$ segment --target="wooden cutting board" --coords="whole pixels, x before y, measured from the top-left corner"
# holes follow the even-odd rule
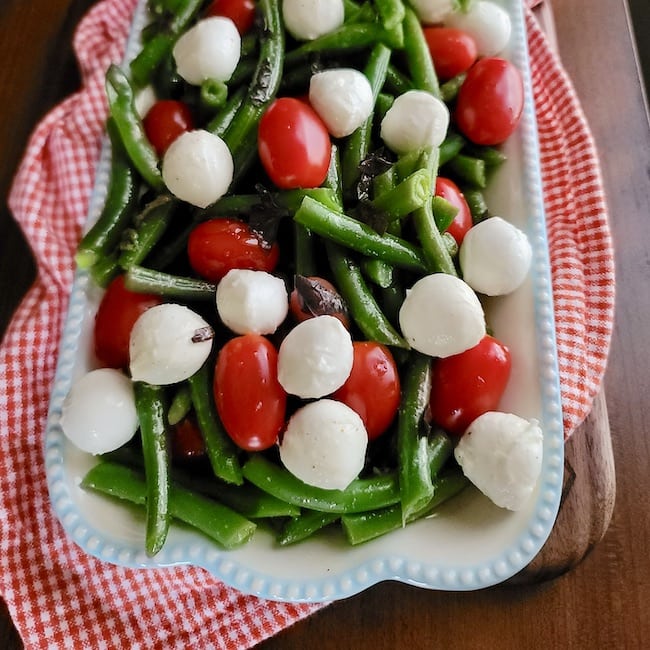
[[[511,579],[511,583],[526,583],[539,582],[556,577],[569,570],[580,562],[602,538],[609,526],[614,506],[616,489],[614,463],[605,398],[602,391],[596,398],[590,415],[565,444],[564,483],[558,516],[554,527],[542,550],[526,568]]]

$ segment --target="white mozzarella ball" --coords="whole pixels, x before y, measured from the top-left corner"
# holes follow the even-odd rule
[[[155,385],[165,385],[177,383],[190,377],[201,368],[211,351],[213,331],[206,321],[187,307],[173,303],[165,303],[150,308],[141,315],[132,328],[129,345],[130,370],[133,381],[142,381]]]
[[[418,90],[411,90],[397,97],[382,120],[380,134],[385,144],[397,154],[402,154],[428,147],[436,147],[440,145],[446,136],[450,118],[449,110],[445,103],[426,91]]]
[[[223,323],[234,332],[240,334],[252,333],[261,334],[272,334],[284,320],[288,312],[288,296],[284,281],[275,276],[263,271],[240,269],[231,269],[217,285],[216,300],[217,311]]]
[[[353,68],[331,69],[316,73],[311,77],[309,91],[309,102],[322,119],[331,135],[335,137],[344,137],[350,134],[363,124],[373,111],[374,103],[372,88],[366,76],[361,72]]]
[[[282,0],[282,13],[285,26],[288,32],[295,38],[299,40],[312,40],[339,28],[344,23],[344,7],[343,0]]]
[[[467,12],[455,12],[448,16],[445,22],[448,26],[464,31],[474,39],[479,57],[488,57],[496,55],[503,51],[509,43],[512,29],[510,17],[506,10],[489,0],[476,0]]]
[[[284,339],[279,349],[278,362],[278,380],[286,392],[304,398],[318,398],[332,393],[343,385],[351,372],[353,360],[353,347],[350,334],[337,318],[329,315],[322,315],[307,320],[295,326]]]
[[[319,488],[343,490],[356,478],[364,466],[368,437],[362,420],[356,412],[341,402],[322,398],[299,409],[293,414],[283,435],[279,450],[282,463],[291,473],[305,483]]]
[[[241,37],[234,23],[230,18],[217,16],[206,18],[198,22],[180,37],[173,48],[173,56],[176,63],[178,74],[187,82],[194,85],[201,85],[205,80],[228,81],[236,68],[240,58],[241,50]]]
[[[543,434],[536,420],[528,420],[513,414],[492,411],[484,414],[475,419],[461,438],[455,450],[455,457],[468,479],[498,506],[515,511],[525,507],[535,487],[541,472],[543,449]]]
[[[226,193],[232,181],[234,170],[234,164],[230,150],[223,140],[216,135],[204,130],[199,129],[181,134],[168,148],[163,158],[162,171],[163,180],[170,192],[180,199],[198,207],[204,208],[215,202]]]
[[[456,0],[411,0],[410,4],[413,8],[421,22],[427,24],[433,24],[442,22],[456,9]]]
[[[65,435],[77,448],[92,454],[102,454],[115,450],[129,441],[134,435],[139,426],[132,381],[120,371],[108,367],[89,372],[74,384],[63,402],[61,420],[61,426]]]
[[[459,252],[459,260],[464,280],[476,291],[490,296],[505,295],[517,289],[524,281],[529,271],[532,259],[532,249],[526,234],[508,221],[495,216],[480,222],[466,233]]]
[[[137,92],[134,100],[136,111],[140,118],[144,118],[148,112],[157,101],[155,90],[151,84],[149,84]]]
[[[399,320],[402,333],[412,348],[427,355],[443,358],[460,353],[478,344],[486,333],[486,327],[483,309],[474,291],[462,280],[449,274],[435,273],[424,277],[417,281],[408,292],[399,312]]]

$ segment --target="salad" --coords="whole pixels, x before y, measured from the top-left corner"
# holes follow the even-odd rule
[[[532,255],[527,236],[504,217],[491,213],[483,195],[491,174],[504,160],[500,147],[517,128],[523,105],[523,84],[518,68],[500,55],[510,39],[509,14],[489,0],[355,3],[341,0],[151,0],[140,52],[127,67],[111,66],[106,76],[112,163],[108,192],[102,213],[80,242],[76,261],[104,291],[94,322],[95,368],[73,385],[62,408],[61,427],[79,449],[102,458],[83,479],[83,487],[141,504],[146,509],[146,552],[153,556],[163,548],[172,518],[187,522],[228,550],[247,542],[260,524],[276,531],[278,544],[296,543],[327,526],[339,525],[351,545],[367,541],[429,514],[472,483],[499,506],[518,511],[529,501],[541,470],[542,433],[537,422],[497,410],[510,376],[510,352],[486,322],[481,297],[510,295],[527,279]]]

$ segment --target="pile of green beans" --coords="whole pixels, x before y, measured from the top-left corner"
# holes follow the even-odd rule
[[[407,286],[430,272],[457,274],[456,242],[445,233],[457,210],[441,197],[432,198],[437,174],[453,178],[465,194],[475,223],[490,215],[483,194],[491,173],[505,159],[498,149],[472,145],[451,127],[441,146],[396,157],[384,149],[378,136],[379,123],[397,95],[412,89],[426,90],[452,106],[464,76],[439,84],[417,15],[403,0],[376,0],[372,3],[345,0],[345,22],[337,31],[299,44],[284,31],[280,0],[258,0],[256,27],[244,37],[240,64],[228,83],[208,80],[197,89],[185,84],[175,71],[172,50],[177,38],[201,16],[203,0],[149,0],[153,21],[143,32],[143,47],[128,67],[112,65],[105,76],[109,113],[107,127],[112,157],[106,202],[98,219],[79,244],[75,261],[102,287],[122,273],[128,289],[162,296],[207,313],[217,287],[191,276],[185,252],[188,235],[200,221],[227,216],[252,221],[262,216],[275,223],[284,257],[283,273],[329,277],[342,295],[351,316],[353,337],[390,345],[400,369],[403,394],[397,420],[379,441],[370,443],[366,470],[345,490],[325,490],[307,486],[280,466],[276,450],[248,454],[237,448],[224,431],[212,398],[213,357],[190,379],[170,388],[134,383],[140,427],[139,436],[123,449],[107,455],[83,480],[84,487],[136,503],[146,508],[146,552],[154,556],[164,545],[172,518],[188,523],[228,550],[247,542],[261,523],[274,531],[280,546],[298,542],[335,523],[351,544],[362,543],[423,517],[468,485],[453,458],[453,443],[443,431],[432,430],[425,420],[431,369],[430,359],[409,349],[397,326],[397,314]],[[266,108],[280,93],[305,94],[313,69],[350,66],[362,70],[371,84],[376,110],[352,135],[333,141],[330,169],[323,187],[288,191],[271,188],[257,160],[257,125]],[[180,98],[190,104],[205,129],[222,137],[232,152],[236,172],[229,193],[206,209],[196,209],[172,197],[163,184],[159,157],[147,139],[135,102],[137,92],[150,83],[159,98]],[[207,456],[191,469],[174,464],[170,450],[170,428],[190,414],[197,420]],[[230,335],[216,321],[215,348]]]

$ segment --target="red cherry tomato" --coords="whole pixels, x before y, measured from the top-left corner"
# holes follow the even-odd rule
[[[344,403],[358,413],[365,424],[369,440],[375,439],[386,431],[396,415],[400,402],[400,384],[398,371],[392,355],[387,347],[374,341],[353,342],[354,355],[352,371],[344,385],[333,394],[333,398]]]
[[[454,182],[449,179],[442,177],[437,177],[436,181],[435,194],[443,198],[459,209],[452,222],[448,227],[446,231],[453,236],[459,246],[462,242],[466,233],[473,226],[471,212],[462,192]]]
[[[188,255],[191,266],[198,275],[210,281],[217,282],[233,268],[271,271],[277,266],[279,255],[278,243],[269,244],[245,223],[238,220],[225,218],[209,220],[199,224],[190,234],[188,241]]]
[[[331,143],[328,131],[318,114],[308,104],[295,98],[287,97],[276,99],[265,112],[260,121],[258,133],[258,149],[261,161],[269,177],[276,186],[283,189],[318,187],[322,184],[326,177],[330,161]]]
[[[473,37],[458,28],[437,27],[425,27],[423,31],[436,72],[440,80],[444,81],[468,70],[477,59],[477,47]]]
[[[206,16],[221,16],[229,18],[233,21],[240,34],[244,34],[250,30],[253,25],[255,17],[255,4],[253,0],[213,0],[206,10]]]
[[[433,361],[433,368],[430,407],[432,420],[451,434],[462,435],[474,419],[487,411],[496,410],[508,382],[511,368],[511,360],[508,348],[492,336],[486,335],[477,345],[462,353]]]
[[[213,387],[217,411],[226,431],[236,445],[245,450],[254,451],[266,449],[274,445],[285,423],[286,395],[277,378],[277,352],[271,342],[262,336],[254,334],[247,334],[232,339],[223,346],[218,355],[215,371]]]
[[[476,144],[495,145],[502,143],[513,133],[519,122],[523,109],[524,97],[522,76],[518,69],[510,62],[501,58],[493,57],[481,59],[468,71],[467,76],[459,91],[455,112],[455,116],[458,126],[464,135]]]
[[[190,415],[182,419],[171,428],[171,447],[173,458],[180,460],[187,460],[205,455],[205,445],[203,437],[195,417]]]
[[[331,315],[339,319],[347,330],[350,324],[347,310],[343,299],[333,284],[326,279],[314,276],[307,277],[297,276],[296,281],[296,287],[291,291],[289,306],[291,314],[298,323],[313,317],[321,315]]]
[[[126,289],[124,282],[124,276],[119,275],[109,285],[102,299],[95,317],[94,328],[94,344],[96,357],[104,367],[121,368],[128,366],[129,360],[129,340],[132,328],[139,316],[148,309],[163,302],[160,297],[152,294],[136,293]]]
[[[159,156],[163,156],[170,144],[183,133],[193,129],[193,118],[189,106],[181,101],[171,100],[158,100],[149,110],[143,120],[143,126],[147,137]]]

